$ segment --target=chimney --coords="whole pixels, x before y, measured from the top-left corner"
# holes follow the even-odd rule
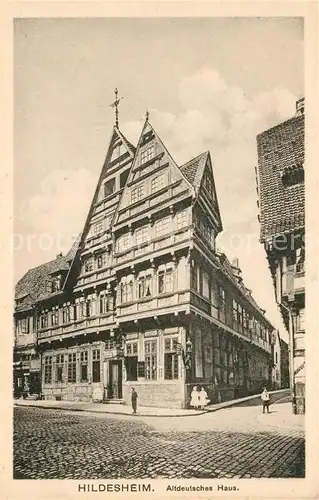
[[[296,116],[302,116],[304,113],[305,99],[304,97],[296,101]]]

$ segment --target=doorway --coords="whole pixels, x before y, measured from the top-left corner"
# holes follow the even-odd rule
[[[108,399],[122,399],[122,360],[113,360],[109,362],[109,369],[108,392]]]

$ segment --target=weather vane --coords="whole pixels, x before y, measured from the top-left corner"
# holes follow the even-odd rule
[[[119,115],[118,106],[121,99],[123,99],[123,97],[118,98],[118,90],[116,87],[114,91],[115,95],[115,100],[110,106],[110,107],[115,108],[115,126],[118,127],[119,123]]]

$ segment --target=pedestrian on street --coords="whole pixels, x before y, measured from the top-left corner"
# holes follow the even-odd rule
[[[199,400],[200,408],[203,410],[207,404],[211,401],[208,399],[208,395],[204,387],[201,387],[201,389],[199,392]]]
[[[263,413],[265,413],[265,409],[267,409],[267,413],[269,413],[269,409],[270,399],[269,393],[266,388],[265,386],[261,394],[261,398],[263,407]]]
[[[138,396],[136,392],[134,387],[133,386],[131,396],[131,400],[133,412],[133,414],[136,414],[137,406],[137,400]]]
[[[198,409],[200,403],[199,396],[199,392],[197,388],[197,386],[194,386],[192,390],[191,395],[190,406],[194,407],[194,409]]]

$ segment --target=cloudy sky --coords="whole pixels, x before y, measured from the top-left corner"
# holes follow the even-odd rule
[[[181,163],[206,150],[211,152],[224,230],[217,243],[230,258],[238,257],[245,282],[275,325],[281,328],[265,254],[259,242],[254,168],[256,164],[256,134],[294,114],[296,100],[304,93],[303,24],[299,18],[109,19],[24,19],[15,21],[15,96],[14,163],[15,219],[14,236],[15,280],[19,279],[28,269],[53,258],[60,251],[66,252],[76,234],[81,231],[108,145],[114,118],[109,104],[113,101],[113,89],[117,86],[124,97],[120,106],[120,128],[132,142],[136,142],[141,130],[146,109],[150,110],[150,121],[177,162]]]

